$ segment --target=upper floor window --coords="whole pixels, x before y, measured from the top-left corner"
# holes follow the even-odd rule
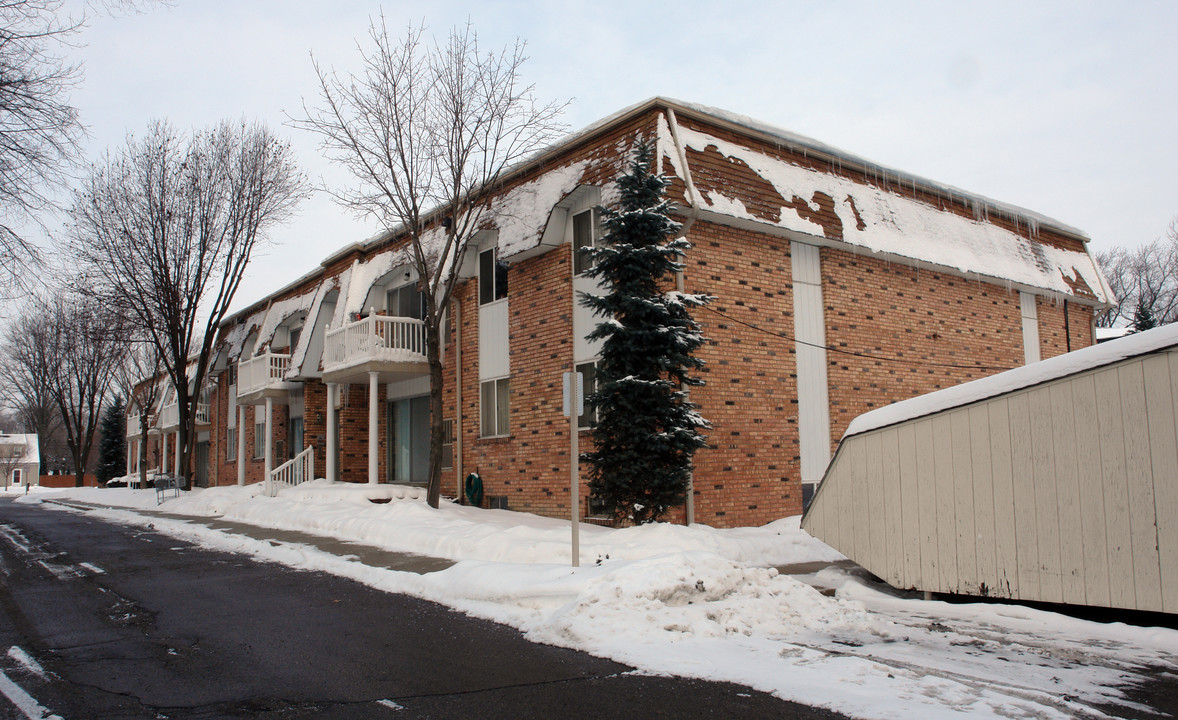
[[[600,247],[600,238],[598,218],[598,213],[592,209],[574,215],[572,220],[574,261],[574,274],[580,275],[592,268],[594,264],[593,260],[584,249]]]
[[[420,320],[425,318],[425,294],[412,285],[407,285],[387,291],[387,308],[390,315],[398,317],[411,318]]]
[[[485,304],[506,298],[508,290],[508,281],[507,264],[498,258],[496,251],[494,248],[479,253],[479,304]]]

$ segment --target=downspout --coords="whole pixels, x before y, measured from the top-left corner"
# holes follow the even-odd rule
[[[1069,352],[1073,349],[1071,348],[1070,333],[1069,310],[1067,298],[1063,299],[1063,309],[1065,328],[1066,351]]]
[[[685,185],[685,196],[688,206],[688,217],[681,229],[680,236],[686,238],[699,213],[699,198],[692,179],[684,148],[679,137],[677,120],[674,109],[667,107],[669,124],[676,153],[683,171],[683,178]],[[689,469],[685,502],[685,520],[687,525],[693,525],[695,521],[694,482],[694,471]],[[681,293],[685,293],[685,271],[681,268],[676,273],[676,290]],[[685,384],[680,387],[685,397],[690,401],[690,388]]]

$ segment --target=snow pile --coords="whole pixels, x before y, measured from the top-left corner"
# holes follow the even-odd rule
[[[352,485],[316,480],[266,499],[257,485],[193,491],[160,507],[178,515],[219,517],[364,541],[368,544],[453,558],[460,562],[446,570],[420,575],[372,567],[304,545],[263,541],[213,530],[198,521],[138,514],[131,510],[101,510],[94,513],[118,522],[145,524],[214,549],[246,553],[301,569],[331,572],[386,591],[408,593],[519,628],[532,640],[585,650],[651,672],[737,682],[793,700],[865,718],[953,717],[983,718],[1100,716],[1094,705],[1127,702],[1119,687],[1140,678],[1140,665],[1178,669],[1178,631],[1089,622],[1016,605],[943,603],[910,599],[833,565],[813,576],[785,576],[767,565],[838,559],[842,556],[802,532],[795,516],[762,527],[727,530],[659,524],[618,530],[587,526],[581,528],[582,567],[569,567],[569,523],[522,513],[477,509],[445,503],[436,511],[426,506],[420,490],[395,486]],[[71,489],[57,496],[110,506],[154,509],[155,491]],[[39,502],[54,495],[43,493],[16,502]],[[812,584],[834,589],[834,597],[823,595]]]

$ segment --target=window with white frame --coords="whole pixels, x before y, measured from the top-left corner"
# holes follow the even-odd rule
[[[585,363],[577,364],[576,371],[582,375],[582,391],[584,399],[584,411],[578,418],[578,429],[590,429],[596,427],[597,423],[596,407],[586,399],[596,391],[596,370],[597,360]]]
[[[453,419],[443,419],[443,432],[442,459],[441,464],[443,469],[453,469],[454,453],[455,431]]]
[[[509,377],[481,382],[481,437],[488,437],[506,436],[509,432],[509,400],[510,388]]]
[[[387,312],[392,316],[409,318],[421,320],[425,318],[425,294],[413,285],[407,285],[387,291]]]
[[[233,461],[237,459],[237,427],[231,427],[227,428],[226,461]]]
[[[254,459],[262,459],[265,455],[265,418],[263,406],[254,405],[255,430],[254,441]]]
[[[600,236],[598,218],[598,214],[594,208],[575,214],[572,219],[572,241],[574,256],[574,275],[581,275],[593,267],[594,263],[586,249],[600,247]]]
[[[23,471],[19,468],[13,470],[12,475],[12,480],[14,485],[20,485],[22,482]]]
[[[506,298],[508,290],[508,281],[507,264],[498,258],[494,247],[479,253],[479,304],[486,304]]]

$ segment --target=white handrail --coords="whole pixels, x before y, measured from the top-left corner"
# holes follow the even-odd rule
[[[261,355],[251,358],[241,360],[239,364],[237,389],[238,397],[284,382],[285,374],[289,368],[291,356],[289,354],[273,353],[268,351]]]
[[[416,360],[426,355],[425,326],[424,321],[403,317],[373,315],[347,324],[326,333],[323,368],[347,366],[371,360]]]
[[[314,478],[314,446],[307,446],[304,450],[290,460],[272,470],[265,482],[264,493],[267,497],[275,497],[280,489],[296,486]]]

